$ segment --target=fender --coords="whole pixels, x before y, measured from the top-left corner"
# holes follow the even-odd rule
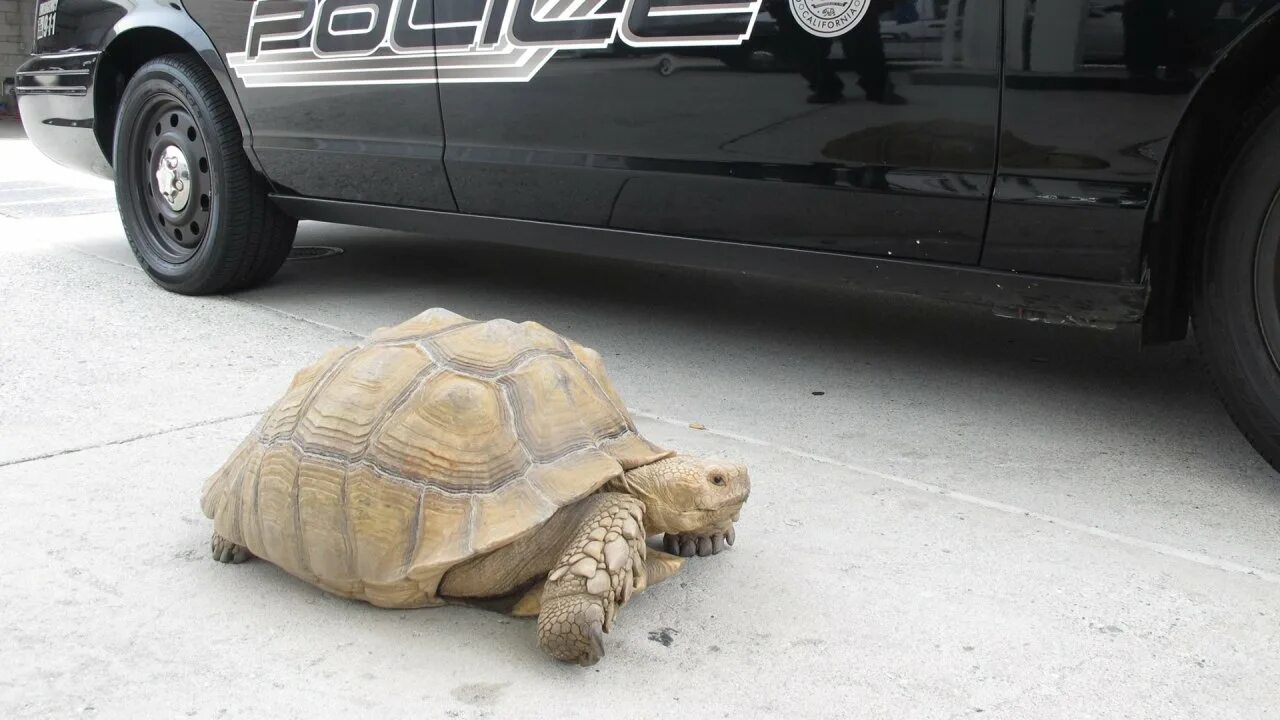
[[[1151,291],[1149,310],[1143,322],[1143,341],[1149,344],[1181,339],[1186,335],[1190,311],[1192,279],[1201,247],[1199,221],[1214,191],[1223,160],[1241,115],[1249,109],[1255,94],[1280,75],[1280,59],[1273,51],[1273,43],[1280,39],[1280,0],[1264,0],[1253,11],[1253,17],[1232,41],[1226,45],[1193,90],[1181,113],[1159,165],[1146,220],[1142,256]]]
[[[198,54],[212,72],[229,104],[242,133],[244,149],[256,171],[261,172],[262,168],[253,148],[251,127],[222,56],[206,32],[178,2],[160,2],[156,0],[139,0],[133,8],[104,34],[100,46],[105,54],[111,54],[113,48],[120,48],[128,43],[132,34],[147,30],[162,30],[174,35]]]
[[[1212,96],[1222,75],[1230,70],[1240,57],[1252,50],[1264,27],[1274,22],[1280,22],[1280,3],[1271,0],[1255,9],[1256,16],[1239,35],[1223,48],[1218,57],[1193,89],[1189,99],[1184,105],[1170,140],[1169,148],[1173,148],[1182,143],[1194,129],[1194,117],[1206,102],[1213,102]],[[1158,171],[1154,194],[1160,194],[1167,180],[1174,153],[1166,152],[1162,158]]]

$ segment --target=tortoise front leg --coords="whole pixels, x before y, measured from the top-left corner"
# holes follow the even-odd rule
[[[602,634],[611,630],[619,606],[626,603],[633,593],[646,586],[643,503],[631,496],[619,493],[601,493],[583,500],[589,505],[581,523],[548,576],[543,593],[538,623],[539,643],[543,650],[555,658],[587,666],[595,664],[604,654]]]
[[[648,547],[644,563],[646,582],[645,590],[674,575],[681,569],[684,558]],[[528,590],[524,594],[510,610],[510,614],[517,617],[537,617],[541,612],[541,605],[547,580],[545,578]]]

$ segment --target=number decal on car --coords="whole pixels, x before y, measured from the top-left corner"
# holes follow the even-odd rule
[[[59,0],[42,0],[37,7],[37,15],[35,31],[35,40],[40,40],[51,37],[56,33],[56,16]]]
[[[246,87],[419,83],[528,82],[557,51],[605,49],[618,40],[634,48],[741,45],[750,35],[762,0],[434,0],[283,0],[256,0],[251,15],[244,52],[227,54],[228,63]]]

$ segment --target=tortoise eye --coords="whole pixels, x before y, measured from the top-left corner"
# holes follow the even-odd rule
[[[713,474],[710,479],[712,483],[718,486],[722,486],[726,483],[724,476],[720,474]]]

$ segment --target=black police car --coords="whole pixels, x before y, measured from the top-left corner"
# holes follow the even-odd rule
[[[62,163],[114,178],[127,235],[141,265],[162,287],[188,294],[225,292],[263,282],[277,270],[290,248],[298,218],[350,223],[636,259],[782,275],[981,304],[1004,316],[1097,328],[1140,322],[1147,343],[1182,339],[1191,323],[1234,418],[1271,463],[1280,467],[1280,240],[1280,19],[1273,0],[1064,0],[1060,2],[907,0],[44,0],[36,6],[36,53],[20,70],[17,90],[26,131],[41,150]]]

